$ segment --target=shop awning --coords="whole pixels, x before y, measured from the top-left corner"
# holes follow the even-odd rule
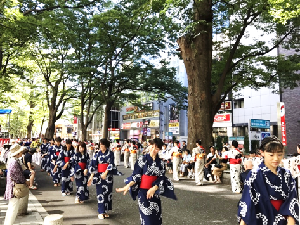
[[[9,114],[13,111],[11,109],[0,109],[0,114]]]

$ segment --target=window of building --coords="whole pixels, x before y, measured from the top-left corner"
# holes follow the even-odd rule
[[[244,98],[240,99],[238,99],[234,100],[234,108],[244,108]]]

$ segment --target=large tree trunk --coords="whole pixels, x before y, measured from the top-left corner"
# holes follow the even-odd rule
[[[35,106],[34,102],[32,101],[29,102],[30,108],[29,119],[27,127],[27,138],[30,139],[31,137],[32,130],[34,123],[33,115],[33,111],[32,111]]]
[[[29,122],[27,126],[27,138],[30,139],[31,137],[32,128],[34,124],[34,120],[32,120],[32,116],[29,117]]]
[[[103,134],[102,138],[103,138],[107,139],[108,137],[109,120],[109,114],[111,109],[113,105],[113,103],[112,102],[108,102],[106,105],[105,110],[104,121],[103,130]]]
[[[47,126],[45,137],[51,140],[52,139],[54,138],[55,129],[56,115],[56,110],[53,108],[49,108],[49,115],[48,128]]]
[[[179,38],[178,42],[188,77],[188,149],[191,149],[195,147],[195,142],[200,139],[207,152],[208,148],[212,141],[212,125],[213,121],[212,104],[211,81],[212,57],[212,27],[211,25],[212,19],[211,0],[198,1],[198,0],[194,2],[195,14],[194,20],[199,22],[197,26],[195,30],[195,35],[193,36],[188,35]]]
[[[84,141],[87,140],[87,126],[83,123],[81,123],[81,130],[82,134],[81,137],[82,139],[80,140]]]

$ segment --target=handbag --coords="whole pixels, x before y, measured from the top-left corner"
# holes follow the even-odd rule
[[[17,198],[22,198],[28,195],[29,195],[29,187],[25,184],[15,184],[15,186],[13,188],[13,195]]]
[[[219,164],[215,164],[214,167],[221,169],[223,166]]]

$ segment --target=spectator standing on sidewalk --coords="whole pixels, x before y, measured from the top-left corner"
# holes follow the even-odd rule
[[[72,163],[74,168],[74,173],[75,181],[77,188],[75,203],[85,203],[83,202],[89,199],[89,191],[87,186],[88,178],[88,167],[90,163],[90,160],[88,152],[87,154],[86,144],[82,142],[82,143],[79,144],[79,149],[75,154],[72,159]]]
[[[7,164],[7,173],[6,190],[4,196],[4,200],[9,200],[8,207],[5,218],[4,225],[13,225],[17,215],[19,208],[20,205],[23,199],[24,198],[16,198],[13,194],[13,188],[15,184],[24,184],[26,183],[26,179],[24,175],[23,174],[21,163],[19,158],[21,158],[26,147],[22,147],[18,144],[15,144],[11,147],[10,152],[10,157]]]
[[[284,147],[277,137],[274,136],[263,139],[260,149],[262,150],[262,154],[264,158],[263,162],[259,166],[259,167],[250,171],[246,179],[242,197],[239,203],[238,216],[241,225],[263,224],[292,225],[299,224],[299,204],[296,191],[295,182],[289,170],[286,169],[279,166],[284,156]]]
[[[57,159],[56,165],[61,168],[61,177],[62,182],[61,186],[62,196],[70,195],[73,191],[73,188],[74,172],[71,159],[74,155],[75,153],[73,145],[72,147],[72,142],[69,138],[66,141],[66,146],[63,146],[63,150],[60,153]]]

